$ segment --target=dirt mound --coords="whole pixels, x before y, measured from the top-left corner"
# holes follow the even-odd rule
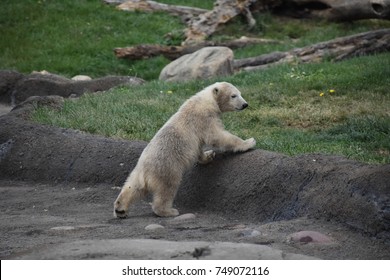
[[[255,224],[261,233],[268,230],[276,236],[283,233],[282,241],[292,232],[285,227],[296,231],[322,228],[318,224],[328,223],[324,228],[343,228],[351,238],[348,248],[356,247],[356,243],[368,244],[373,236],[381,242],[390,242],[390,165],[370,165],[356,162],[340,157],[315,154],[292,157],[260,150],[255,150],[244,154],[220,154],[211,164],[196,166],[185,174],[175,202],[180,212],[187,211],[198,213],[208,222],[209,232],[204,225],[180,226],[161,233],[160,238],[174,240],[192,239],[203,240],[210,238],[214,241],[226,237],[224,229],[233,228],[232,221],[236,224]],[[96,212],[108,217],[105,226],[109,226],[113,238],[119,238],[124,235],[134,238],[146,238],[144,226],[157,220],[161,224],[169,223],[166,219],[154,217],[147,203],[132,209],[130,219],[119,221],[111,218],[112,204],[129,171],[134,167],[146,143],[119,140],[90,135],[77,131],[46,126],[30,122],[23,119],[36,104],[31,104],[0,117],[0,180],[30,181],[32,185],[48,183],[48,190],[38,200],[59,215],[89,215]],[[2,194],[2,204],[6,213],[14,206],[21,207],[23,214],[30,201],[14,195],[17,190],[6,188]],[[68,192],[59,194],[53,189],[67,189],[68,184],[74,188],[86,185],[96,191],[79,194],[73,201],[74,205],[67,203],[58,210],[58,201],[67,201]],[[372,258],[376,254],[370,251],[367,255],[329,253],[333,247],[324,250],[330,254],[307,251],[316,257],[339,258],[347,256],[351,258]],[[138,230],[132,228],[118,236],[114,223],[140,225]],[[376,249],[382,253],[377,258],[390,257],[388,244],[380,243]],[[270,239],[263,236],[259,243],[271,244]],[[217,230],[213,229],[221,217],[223,221]],[[304,219],[303,223],[293,226],[294,221]],[[111,237],[106,235],[96,235],[98,239]],[[227,241],[237,242],[237,238],[229,237]],[[92,238],[89,232],[81,239]],[[97,223],[98,219],[92,218],[88,222]],[[275,248],[283,248],[279,240]],[[49,202],[51,194],[56,202]],[[265,225],[279,225],[274,228],[270,226],[266,229]],[[53,226],[65,223],[48,223]],[[93,209],[89,212],[85,210],[87,206]],[[17,202],[9,201],[12,196]],[[296,249],[293,253],[303,253]],[[49,234],[46,228],[42,233]],[[74,209],[82,211],[73,213]]]

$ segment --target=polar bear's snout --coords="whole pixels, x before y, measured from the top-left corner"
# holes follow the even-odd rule
[[[115,217],[120,218],[126,218],[127,216],[126,211],[122,210],[119,210],[115,209]]]
[[[249,106],[247,102],[242,98],[241,97],[242,101],[238,106],[235,106],[236,110],[240,111],[243,110]]]
[[[245,99],[243,98],[239,92],[236,92],[238,93],[232,95],[231,98],[231,103],[237,111],[243,110],[249,106]]]

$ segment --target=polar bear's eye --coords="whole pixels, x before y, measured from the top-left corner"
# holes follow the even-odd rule
[[[236,95],[232,95],[231,98],[236,98],[238,96]]]

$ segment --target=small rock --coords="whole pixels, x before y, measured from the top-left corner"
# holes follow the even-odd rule
[[[38,71],[34,71],[36,70],[32,71],[32,74],[38,74],[47,75],[51,75],[51,73],[46,70]]]
[[[251,229],[245,229],[239,232],[241,233],[237,234],[241,237],[255,237],[261,235],[261,233],[259,231]]]
[[[86,75],[77,75],[71,78],[71,79],[75,81],[87,81],[92,80],[92,78]]]
[[[195,219],[196,217],[196,215],[191,213],[186,213],[188,214],[185,214],[178,216],[172,219],[175,221],[181,221]]]
[[[7,155],[10,151],[14,143],[14,140],[10,139],[9,140],[1,144],[0,145],[0,162],[3,159],[5,159]]]
[[[313,231],[299,231],[301,232],[296,232],[292,234],[289,238],[289,240],[294,242],[309,243],[313,242],[314,243],[332,243],[333,241],[327,236],[319,232]]]
[[[246,227],[246,225],[242,224],[238,224],[231,227],[232,230],[245,229]]]
[[[149,224],[151,225],[147,225],[145,228],[145,230],[149,231],[153,231],[157,230],[164,229],[164,226],[157,224]]]
[[[250,237],[255,237],[261,235],[261,233],[259,231],[255,230],[253,230],[250,235]]]
[[[62,231],[66,231],[75,230],[75,227],[71,226],[61,226],[57,227],[54,227],[49,230]]]
[[[211,250],[210,250],[209,246],[205,246],[207,247],[203,247],[195,248],[191,255],[195,258],[198,259],[203,256],[207,256],[211,254]]]

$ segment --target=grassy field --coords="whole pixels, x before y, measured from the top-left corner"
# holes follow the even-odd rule
[[[79,73],[97,77],[108,75],[135,75],[150,81],[145,85],[132,88],[118,88],[101,94],[87,95],[77,100],[67,100],[61,112],[40,107],[34,114],[34,120],[52,125],[76,129],[117,138],[149,140],[184,100],[205,86],[218,80],[171,84],[156,81],[160,71],[169,61],[160,57],[144,61],[130,62],[116,59],[112,52],[113,48],[143,43],[176,44],[183,26],[180,20],[163,13],[148,14],[139,12],[129,13],[118,11],[97,1],[62,1],[2,0],[0,4],[0,26],[2,33],[0,44],[0,69],[13,69],[26,73],[36,70],[45,70],[70,77]],[[244,138],[255,137],[259,148],[280,152],[291,155],[306,153],[338,154],[369,163],[390,163],[390,95],[389,91],[390,63],[390,53],[374,56],[357,58],[338,63],[327,62],[307,65],[283,65],[263,71],[248,73],[240,73],[224,79],[236,85],[250,105],[246,111],[224,115],[224,121],[227,129]],[[221,40],[245,35],[276,39],[282,43],[248,47],[235,51],[236,58],[248,57],[279,50],[283,50],[373,29],[390,27],[389,22],[375,20],[352,23],[329,23],[321,21],[278,18],[265,14],[256,16],[257,24],[254,29],[248,30],[243,19],[238,18],[215,34],[212,39]],[[168,0],[162,2],[211,8],[213,1],[200,1]],[[163,35],[169,33],[178,34],[176,40]]]
[[[358,58],[336,64],[328,63],[295,66],[285,65],[261,72],[243,73],[224,79],[234,84],[241,90],[250,107],[243,112],[226,114],[223,119],[227,129],[244,138],[255,137],[259,148],[285,153],[291,155],[306,153],[319,153],[344,155],[351,158],[372,163],[390,163],[390,118],[389,114],[390,100],[387,84],[383,82],[390,76],[390,56],[386,54],[376,56]],[[68,100],[61,111],[56,111],[45,108],[41,108],[35,112],[34,119],[40,122],[62,127],[73,128],[97,134],[120,138],[149,140],[163,124],[178,108],[183,101],[215,80],[180,84],[169,84],[156,81],[134,88],[118,88],[105,93],[84,96],[78,100]]]
[[[133,61],[119,60],[114,56],[113,49],[117,47],[124,47],[143,43],[158,44],[180,44],[181,39],[180,34],[184,27],[179,18],[163,13],[147,13],[137,12],[133,13],[116,10],[114,7],[106,5],[100,0],[1,0],[0,5],[0,69],[14,69],[24,73],[44,70],[69,77],[80,74],[98,77],[105,75],[133,75],[148,80],[156,79],[162,69],[169,61],[162,56],[144,61]],[[286,50],[325,40],[378,28],[390,27],[390,21],[368,21],[338,24],[319,21],[275,18],[268,14],[256,15],[257,25],[249,31],[243,18],[238,18],[215,34],[211,39],[222,40],[247,35],[280,40],[281,44],[269,44],[245,48],[235,51],[235,57],[240,58],[254,56],[277,50]],[[213,5],[214,0],[163,0],[164,3],[194,6],[211,9]],[[169,33],[175,36],[165,36]]]

